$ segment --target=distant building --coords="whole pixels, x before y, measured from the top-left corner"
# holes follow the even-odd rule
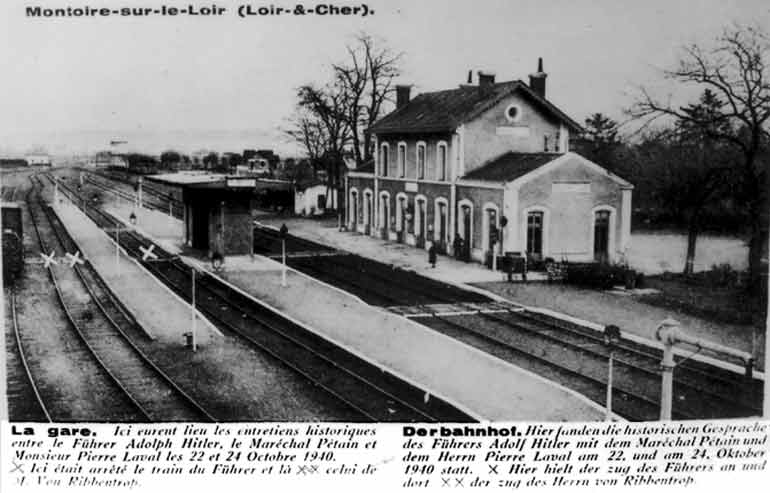
[[[4,158],[0,158],[0,167],[5,168],[11,168],[24,167],[29,166],[28,160],[24,159]]]
[[[306,216],[320,215],[327,211],[336,209],[337,201],[337,190],[329,188],[326,184],[318,181],[314,181],[302,187],[297,186],[295,189],[294,208],[295,214]]]
[[[111,151],[100,151],[95,154],[93,161],[93,165],[96,167],[119,167],[128,168],[129,165],[128,160],[124,155],[112,153]]]
[[[52,162],[51,157],[46,153],[30,153],[25,156],[26,161],[28,162],[30,166],[51,166]]]

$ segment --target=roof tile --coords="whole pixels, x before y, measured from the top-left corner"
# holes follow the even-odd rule
[[[523,81],[517,80],[493,84],[488,90],[477,86],[461,86],[460,88],[419,94],[402,108],[398,108],[375,123],[369,128],[370,132],[379,134],[433,132],[445,132],[452,131],[469,118],[485,110],[500,99],[515,90],[521,90],[545,111],[574,129],[580,130],[580,126],[552,104],[532,91]]]
[[[529,153],[507,152],[487,162],[480,167],[463,176],[462,179],[501,182],[510,182],[562,156],[562,154],[548,153]]]

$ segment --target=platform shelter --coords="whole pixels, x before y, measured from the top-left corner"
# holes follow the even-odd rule
[[[206,252],[210,258],[216,253],[223,255],[241,255],[253,253],[253,213],[258,197],[266,190],[291,190],[291,183],[277,180],[261,180],[251,177],[232,176],[211,174],[172,173],[145,177],[148,181],[182,189],[184,235],[183,240],[185,246]]]

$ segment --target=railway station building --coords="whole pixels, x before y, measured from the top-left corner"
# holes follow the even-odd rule
[[[494,75],[479,71],[477,85],[463,85],[455,89],[424,93],[410,100],[410,86],[397,86],[397,108],[370,127],[376,149],[374,161],[349,173],[346,182],[346,226],[352,231],[424,248],[430,240],[439,251],[465,260],[485,262],[494,254],[518,253],[532,260],[617,261],[629,246],[632,184],[568,149],[571,134],[582,132],[581,126],[546,99],[546,77],[540,59],[538,71],[530,75],[529,85],[520,80],[496,83]]]

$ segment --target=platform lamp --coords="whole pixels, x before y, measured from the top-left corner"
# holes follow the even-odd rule
[[[137,217],[133,210],[129,217],[129,222],[130,222],[132,226],[136,226],[137,222]]]
[[[216,272],[220,271],[223,265],[224,261],[224,257],[219,251],[215,251],[212,256],[212,267]]]
[[[614,351],[615,347],[621,340],[621,335],[620,328],[615,325],[607,325],[604,329],[604,344],[609,348],[608,373],[606,400],[606,412],[605,421],[611,421],[612,417],[612,396],[613,374]]]

